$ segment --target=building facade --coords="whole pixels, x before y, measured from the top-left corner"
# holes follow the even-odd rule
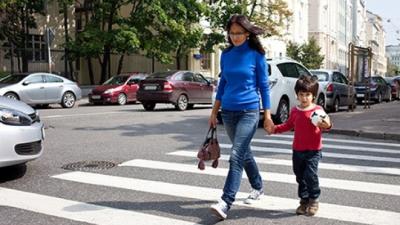
[[[381,17],[367,10],[367,16],[366,37],[367,44],[372,50],[373,55],[372,58],[371,69],[372,75],[380,75],[384,76],[386,74],[387,66],[387,60],[385,50],[385,32],[383,28],[382,19]]]
[[[389,45],[385,47],[386,55],[387,59],[388,57],[388,63],[390,63],[397,67],[397,71],[400,71],[400,45]],[[389,74],[392,75],[394,74]]]
[[[352,40],[353,24],[351,23],[352,19],[353,2],[350,0],[337,0],[333,1],[327,0],[310,0],[309,21],[309,35],[317,40],[317,42],[321,48],[321,52],[325,57],[322,67],[328,69],[336,69],[346,74],[348,61],[347,59],[348,51],[348,45]]]

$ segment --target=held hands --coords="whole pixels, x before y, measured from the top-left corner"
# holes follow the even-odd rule
[[[275,126],[271,118],[269,117],[265,117],[263,126],[265,131],[269,134],[267,135],[270,135],[274,133],[275,131]]]

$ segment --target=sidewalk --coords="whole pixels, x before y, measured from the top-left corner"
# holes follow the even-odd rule
[[[330,113],[329,115],[333,122],[333,128],[328,132],[331,133],[370,138],[391,140],[400,141],[400,101],[394,101],[389,103],[384,102],[380,104],[371,104],[370,109],[364,109],[364,105],[357,105],[357,109],[352,112],[348,112],[343,110],[336,113]]]

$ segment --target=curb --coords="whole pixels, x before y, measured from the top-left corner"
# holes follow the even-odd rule
[[[373,133],[375,132],[367,132],[360,130],[349,130],[335,129],[331,129],[331,130],[327,132],[333,134],[338,134],[343,135],[361,137],[375,139],[391,140],[400,141],[400,134],[389,133],[379,132]]]

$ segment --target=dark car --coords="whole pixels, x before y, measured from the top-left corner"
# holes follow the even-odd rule
[[[391,88],[392,99],[399,99],[400,95],[400,79],[398,79],[391,77],[385,77],[386,82],[390,84]]]
[[[145,110],[149,111],[154,110],[157,103],[170,103],[174,105],[177,110],[183,111],[189,108],[193,108],[194,104],[212,104],[212,96],[215,86],[202,76],[201,74],[190,71],[168,71],[166,72],[157,72],[150,75],[140,82],[140,88],[137,94],[138,101],[141,102]]]
[[[318,77],[318,81],[322,88],[322,92],[324,93],[326,101],[325,107],[332,112],[337,112],[340,106],[345,106],[351,108],[349,109],[354,109],[356,106],[356,92],[353,86],[350,86],[347,78],[339,71],[331,70],[322,69],[318,70],[309,70]]]
[[[89,102],[93,104],[116,103],[120,105],[124,105],[129,102],[136,102],[137,100],[136,95],[139,88],[139,82],[145,78],[149,74],[143,73],[130,73],[126,74],[122,74],[118,75],[112,77],[101,85],[91,90],[91,93],[88,94]]]
[[[369,82],[368,81],[366,77],[362,82],[356,82],[355,85],[356,90],[357,94],[357,101],[360,105],[364,99],[368,89],[367,83],[369,83],[370,97],[369,99],[374,101],[378,103],[382,102],[382,100],[389,102],[392,98],[390,85],[388,84],[382,76],[371,76]]]

